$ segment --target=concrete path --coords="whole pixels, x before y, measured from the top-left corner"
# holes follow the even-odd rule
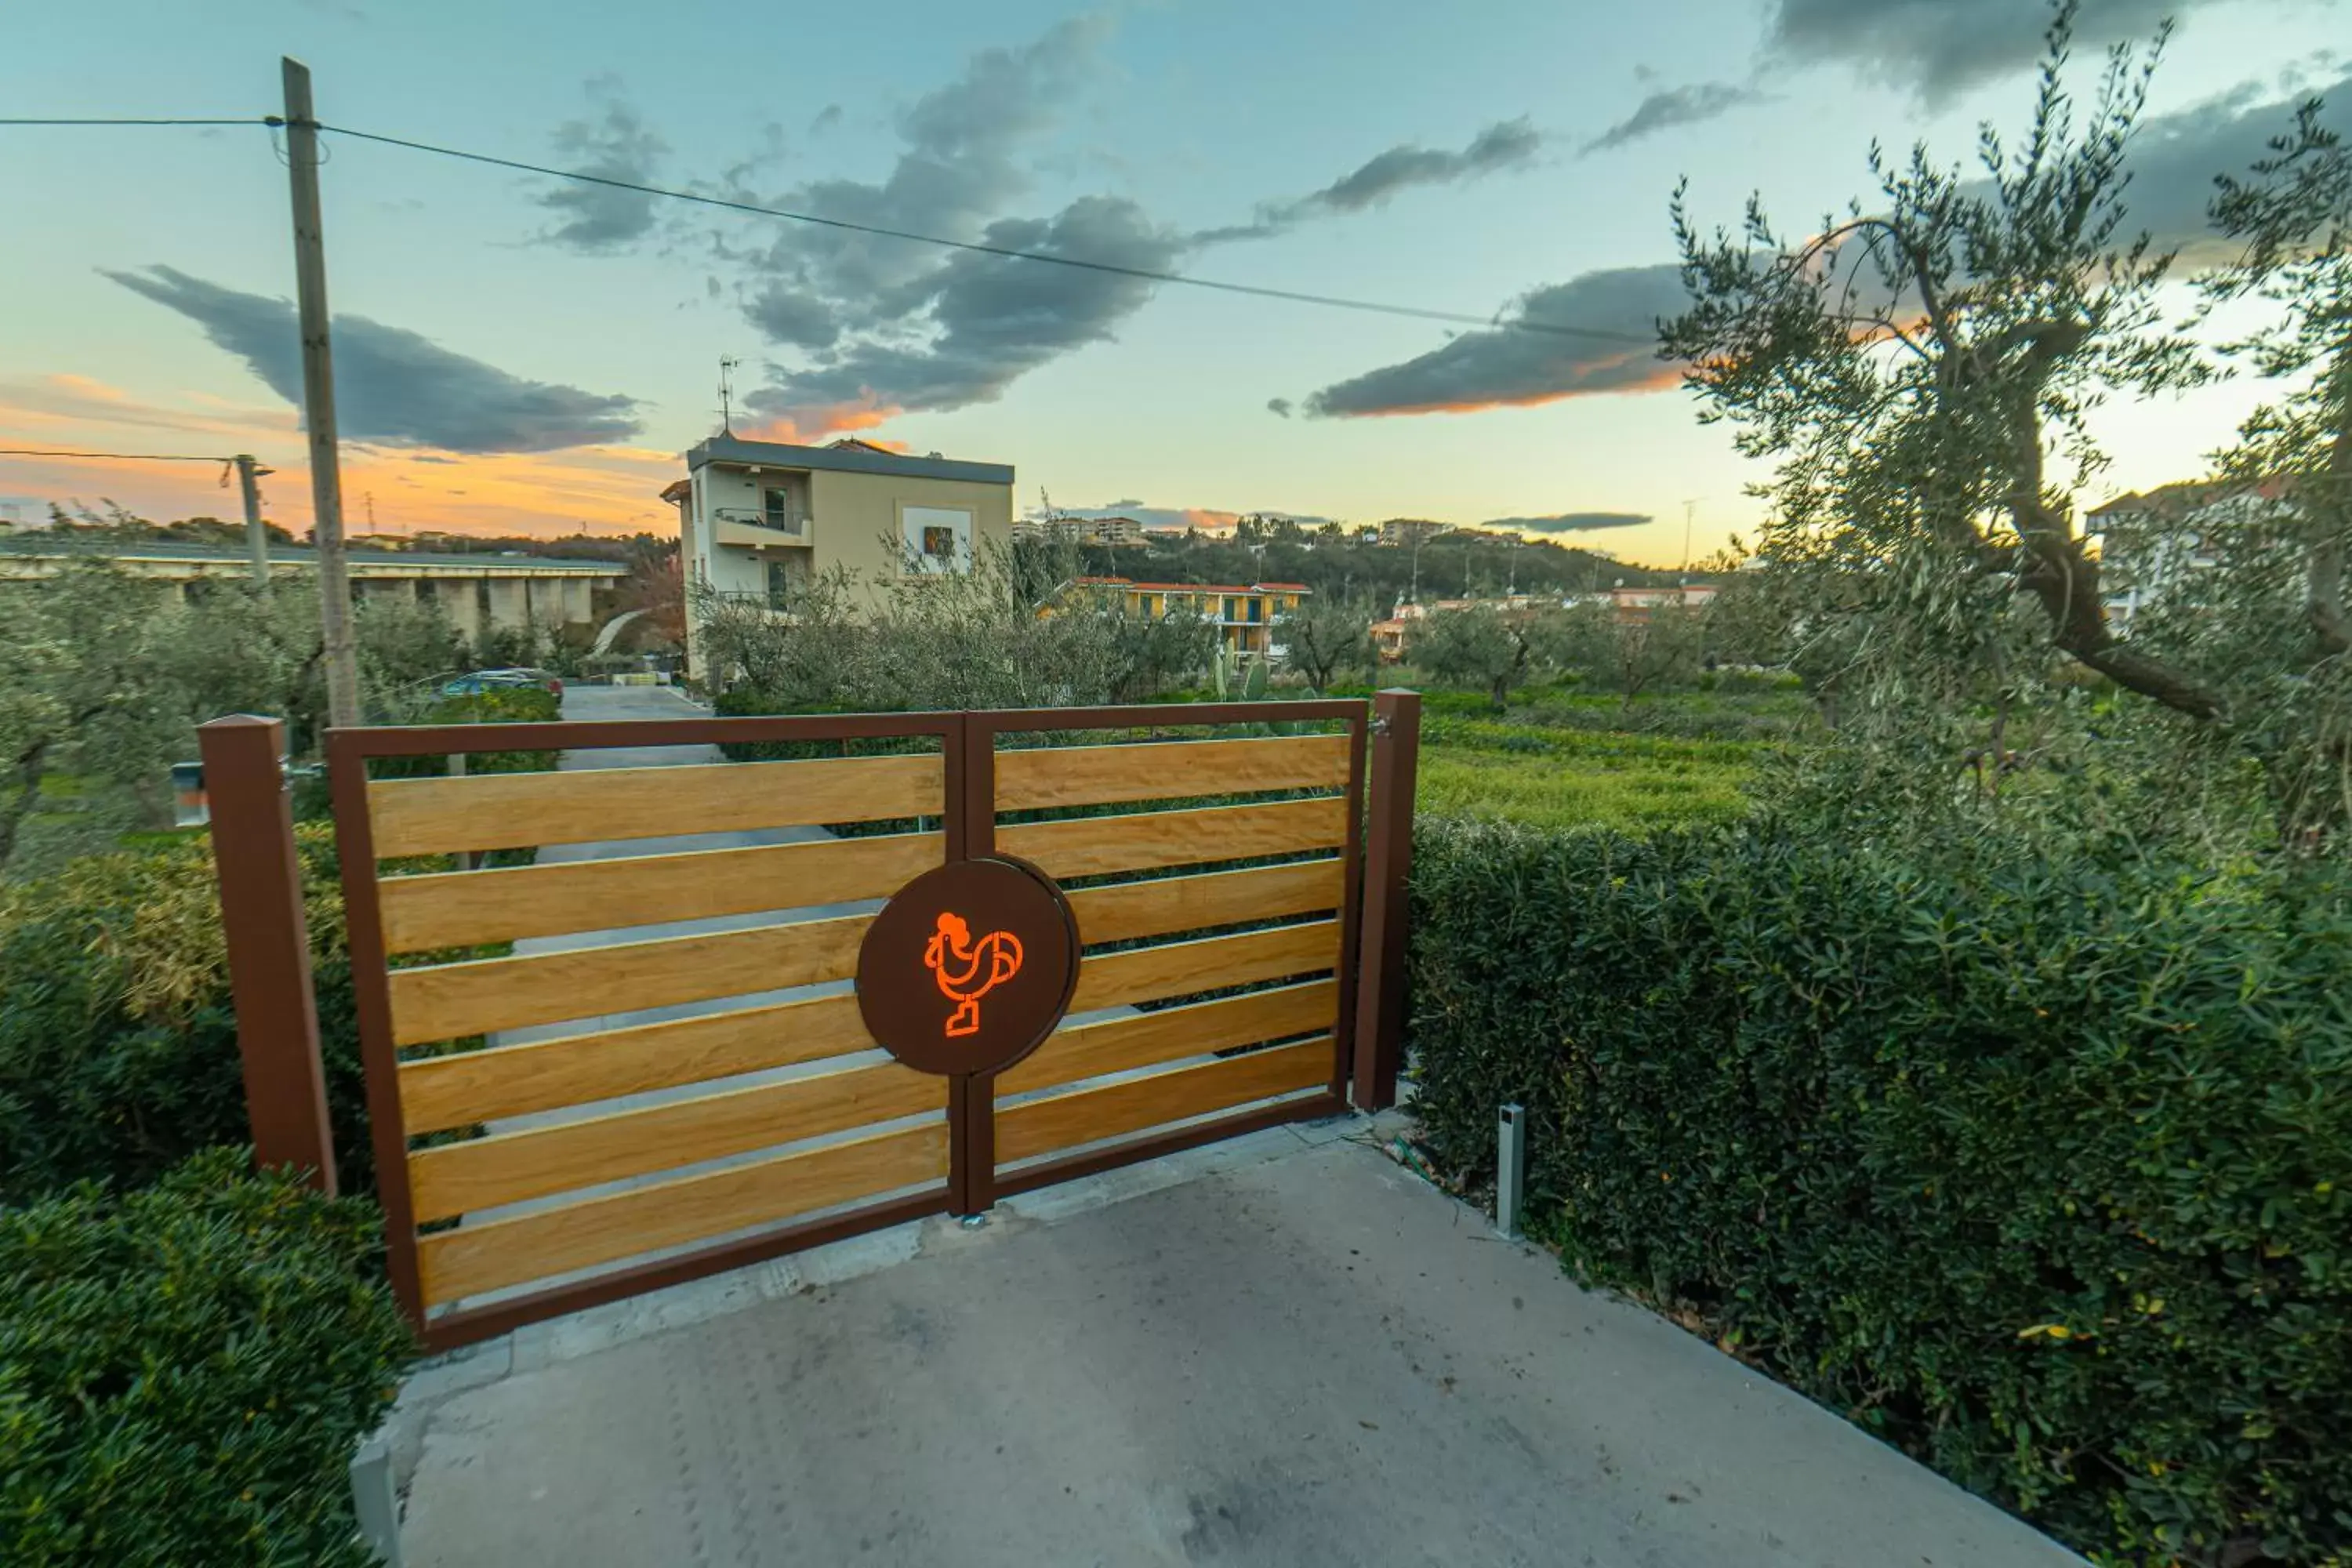
[[[403,1539],[410,1568],[509,1564],[1579,1564],[1597,1568],[1993,1568],[2076,1563],[2047,1540],[1656,1317],[1571,1285],[1550,1257],[1494,1237],[1482,1220],[1355,1140],[1309,1142],[1278,1129],[1170,1186],[1118,1203],[1067,1191],[1016,1200],[977,1233],[933,1221],[898,1238],[897,1264],[843,1279],[814,1255],[775,1282],[740,1281],[698,1322],[588,1350],[552,1324],[534,1345],[489,1346],[472,1375],[491,1380],[446,1396],[425,1421]]]

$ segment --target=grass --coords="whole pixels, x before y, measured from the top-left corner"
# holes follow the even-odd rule
[[[1759,762],[1779,748],[1776,742],[1706,739],[1439,716],[1425,721],[1416,803],[1421,811],[1516,822],[1544,827],[1599,826],[1636,833],[1675,825],[1734,820],[1748,809],[1744,788]]]

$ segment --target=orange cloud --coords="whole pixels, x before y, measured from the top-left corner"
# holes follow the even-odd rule
[[[780,416],[739,432],[744,438],[816,446],[826,437],[876,429],[904,411],[899,405],[885,405],[869,398],[812,408],[795,416]],[[904,446],[900,443],[877,442],[885,445]]]
[[[1188,526],[1205,531],[1220,531],[1231,530],[1238,523],[1240,514],[1236,512],[1197,508],[1186,508],[1182,513]]]

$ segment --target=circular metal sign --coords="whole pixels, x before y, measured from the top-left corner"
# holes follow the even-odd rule
[[[948,1075],[1000,1070],[1020,1060],[1052,1033],[1066,1011],[1076,984],[1079,944],[1075,920],[1060,889],[1041,871],[1019,860],[982,858],[949,863],[923,874],[903,887],[876,917],[861,945],[856,984],[861,1016],[873,1038],[906,1065],[923,1071]]]

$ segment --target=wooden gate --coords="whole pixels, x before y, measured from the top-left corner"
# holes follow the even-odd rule
[[[1000,1196],[1292,1120],[1392,1100],[1415,704],[1406,692],[1362,701],[334,731],[327,742],[374,1161],[394,1291],[435,1349],[629,1294],[935,1213],[981,1213]],[[1083,947],[1067,1013],[1042,1045],[1002,1072],[922,1073],[877,1048],[849,984],[877,903],[935,866],[988,856],[1017,858],[1060,885]],[[315,1037],[289,1041],[286,894],[252,854],[294,865],[282,795],[251,782],[257,721],[224,720],[204,737],[259,1158],[329,1171]],[[420,757],[716,744],[761,760],[401,777]],[[1364,934],[1367,804],[1376,892]],[[742,842],[702,848],[693,836],[725,832]]]

